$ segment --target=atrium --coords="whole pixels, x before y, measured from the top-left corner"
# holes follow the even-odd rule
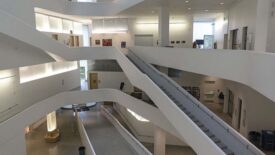
[[[275,155],[275,72],[272,66],[275,66],[275,0],[11,0],[0,0],[0,155]]]

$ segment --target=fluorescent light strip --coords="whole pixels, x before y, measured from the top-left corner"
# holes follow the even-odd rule
[[[186,24],[183,22],[171,22],[168,24]],[[150,24],[154,25],[159,23],[148,23],[144,22],[146,23],[135,23],[138,24],[149,24],[150,26]]]
[[[36,80],[48,77],[59,74],[75,70],[78,68],[77,62],[74,62],[74,65],[73,65],[69,67],[64,67],[63,69],[53,70],[45,71],[44,73],[34,74],[36,75],[24,76],[23,78],[22,73],[23,71],[24,73],[25,68],[23,67],[19,68],[20,74],[20,84],[25,83]]]
[[[133,115],[138,121],[144,122],[148,122],[150,121],[137,114],[129,109],[126,110]]]
[[[10,76],[6,77],[1,77],[0,80],[2,80],[14,77],[15,76]]]

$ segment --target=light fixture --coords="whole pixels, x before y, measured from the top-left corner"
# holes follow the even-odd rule
[[[221,1],[220,5],[224,5],[226,3],[222,2]]]
[[[206,12],[210,11],[206,9],[207,10],[203,10]]]
[[[0,80],[2,80],[14,77],[15,76],[9,76],[5,77],[0,77]]]
[[[193,8],[188,8],[188,10],[191,10]]]
[[[190,1],[186,0],[185,3],[190,3],[188,2]]]
[[[144,122],[148,122],[150,121],[146,119],[132,111],[133,110],[127,109],[127,111],[133,115],[138,121]]]

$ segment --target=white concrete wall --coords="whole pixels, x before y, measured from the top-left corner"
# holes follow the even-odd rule
[[[42,50],[33,46],[26,44],[23,42],[8,36],[1,33],[0,34],[0,48],[1,46],[0,53],[1,57],[0,66],[0,70],[6,69],[17,68],[19,67],[17,66],[26,66],[39,64],[49,62],[51,62],[56,61],[53,58],[48,55]],[[19,57],[21,58],[14,61],[15,58],[19,58]]]
[[[5,72],[11,72],[11,77],[6,79],[0,80],[0,86],[1,90],[0,95],[1,104],[0,109],[0,115],[1,117],[0,122],[16,114],[26,108],[37,102],[55,94],[63,91],[70,90],[74,88],[79,87],[80,83],[80,78],[79,69],[68,72],[45,78],[44,78],[29,82],[20,84],[20,80],[19,73],[18,69],[13,69],[15,70],[1,71],[0,70],[0,74],[5,74]]]
[[[270,0],[272,1],[271,4],[271,8],[270,13],[271,15],[269,19],[269,23],[268,36],[267,48],[267,52],[270,52],[275,53],[275,43],[274,45],[275,39],[275,0]]]
[[[120,89],[120,86],[121,82],[124,82],[124,86],[123,91],[126,92],[133,92],[133,86],[130,82],[126,76],[123,72],[103,72],[93,71],[89,73],[97,73],[98,75],[98,80],[99,80],[98,84],[98,88],[107,88]]]
[[[71,34],[70,36],[70,34],[60,33],[45,32],[42,32],[45,34],[51,38],[52,38],[52,34],[58,34],[58,42],[59,42],[68,46],[70,45],[68,44],[70,39]],[[83,35],[72,35],[75,36],[79,36],[79,47],[83,47]]]
[[[92,47],[101,47],[103,43],[102,40],[105,39],[112,39],[112,45],[118,48],[121,48],[121,42],[124,41],[126,42],[126,47],[129,47],[134,46],[134,42],[132,41],[134,41],[132,37],[129,32],[128,33],[124,33],[110,34],[93,34],[91,35],[92,39]],[[95,42],[96,40],[100,40],[100,45],[96,45]]]
[[[216,18],[214,24],[215,24],[214,29],[214,42],[217,42],[217,49],[223,49],[224,41],[224,34],[227,34],[228,25],[228,21],[226,16],[225,18],[225,14],[220,14],[222,15],[218,15],[220,16]]]
[[[233,92],[234,96],[234,108],[233,115],[232,124],[234,128],[237,128],[238,118],[239,109],[238,104],[238,98],[242,99],[243,104],[242,107],[241,126],[240,133],[245,136],[247,137],[249,132],[252,131],[256,131],[260,132],[262,130],[274,130],[275,128],[274,111],[275,106],[273,102],[259,93],[252,89],[248,87],[234,82],[228,81],[226,81],[225,84],[226,88],[231,90]]]
[[[93,102],[112,101],[120,104],[128,108],[133,109],[150,120],[153,123],[157,124],[162,128],[168,131],[177,136],[179,135],[177,131],[171,126],[169,122],[163,114],[157,109],[145,103],[126,94],[114,89],[95,89],[97,90],[83,91],[68,91],[57,94],[50,97],[44,100],[38,102],[34,104],[27,109],[23,110],[22,112],[11,118],[7,121],[0,123],[0,141],[1,155],[26,155],[26,149],[24,137],[24,128],[28,125],[38,120],[42,117],[55,110],[63,106],[73,104],[82,104],[88,102]],[[13,148],[16,146],[16,149]]]
[[[170,37],[169,35],[170,41],[174,41],[175,41],[175,44],[171,44],[171,42],[170,43],[171,46],[180,47],[190,48],[192,47],[193,29],[193,20],[192,16],[179,16],[175,17],[170,17]],[[133,46],[134,44],[135,35],[153,35],[153,45],[156,46],[159,39],[158,36],[158,18],[153,16],[151,17],[138,17],[135,19],[130,19],[129,22],[129,30],[131,37],[133,40]],[[187,42],[185,44],[179,43],[181,44],[176,44],[176,41],[185,41]]]
[[[0,10],[5,10],[3,11],[8,12],[14,16],[20,19],[29,25],[33,27],[35,27],[35,23],[34,10],[32,3],[32,0],[23,0],[25,1],[19,0],[12,1],[8,0],[1,0],[0,5]]]
[[[128,109],[118,104],[116,104],[115,108],[120,114],[124,120],[127,125],[128,125],[135,135],[141,142],[154,143],[154,132],[155,124],[154,124],[151,122],[143,122],[139,121],[126,110]],[[173,145],[186,146],[187,144],[183,142],[183,141],[168,132],[172,132],[170,131],[166,131],[166,144],[169,145]]]
[[[257,0],[242,0],[235,2],[229,9],[228,13],[229,17],[229,30],[228,34],[230,39],[230,31],[235,29],[239,29],[238,34],[238,44],[241,44],[242,42],[242,28],[247,26],[248,28],[248,46],[247,46],[249,50],[253,50],[254,48],[256,28],[255,29],[256,24],[257,4]],[[229,40],[229,42],[233,41],[231,40]],[[229,48],[230,46],[230,44],[229,43]]]

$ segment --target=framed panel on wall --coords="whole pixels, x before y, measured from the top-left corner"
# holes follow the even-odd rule
[[[103,39],[102,42],[103,46],[112,46],[112,39]]]
[[[95,40],[95,44],[98,45],[100,45],[100,40]]]
[[[126,43],[127,42],[123,41],[121,43],[121,48],[126,48]]]

